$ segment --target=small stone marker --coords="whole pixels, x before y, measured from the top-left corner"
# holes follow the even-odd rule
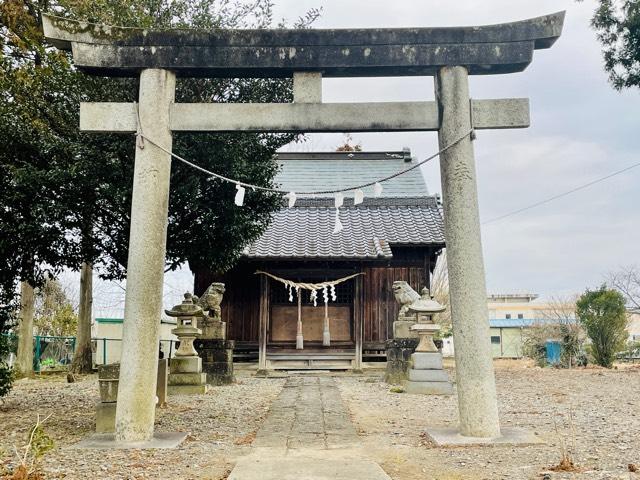
[[[96,433],[112,433],[115,429],[116,402],[117,400],[120,364],[111,364],[109,365],[98,365],[98,371],[99,389],[101,401],[96,404]]]
[[[119,388],[119,380],[120,364],[101,365],[98,366],[99,391],[101,401],[96,404],[96,433],[100,434],[107,433],[113,433],[115,430],[115,421],[117,398]],[[156,394],[158,401],[156,406],[166,408],[167,400],[168,359],[160,359],[158,362],[158,376]]]
[[[164,409],[167,405],[168,377],[169,366],[168,363],[168,359],[160,359],[158,363],[158,373],[156,393],[158,399],[157,406]]]

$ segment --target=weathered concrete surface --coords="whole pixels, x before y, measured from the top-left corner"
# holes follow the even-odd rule
[[[143,442],[152,440],[154,430],[159,332],[162,304],[171,159],[168,155],[147,141],[143,149],[136,147],[126,292],[121,364],[116,419],[116,432],[115,437],[118,442]],[[166,148],[171,149],[172,137],[169,128],[169,105],[174,101],[175,89],[175,74],[164,70],[146,70],[141,73],[139,110],[142,130]]]
[[[538,436],[526,430],[512,427],[503,427],[501,430],[501,435],[497,437],[476,437],[464,436],[456,429],[444,427],[430,427],[425,432],[428,438],[438,446],[445,447],[467,446],[480,445],[523,445],[544,443]]]
[[[294,103],[322,103],[322,74],[319,72],[293,72],[293,91]]]
[[[288,379],[280,395],[272,405],[269,413],[254,442],[252,454],[239,460],[230,475],[229,480],[348,480],[360,479],[375,480],[390,480],[385,472],[362,451],[359,439],[352,424],[334,380],[329,377],[293,377]]]
[[[116,402],[109,403],[99,402],[96,405],[96,425],[95,432],[99,434],[104,433],[113,433],[115,429]]]
[[[346,445],[355,446],[359,441],[357,435],[342,401],[340,394],[334,380],[329,377],[292,377],[287,382],[278,398],[271,407],[269,415],[258,433],[254,443],[254,447],[279,447],[287,449],[323,449],[340,448]]]
[[[391,131],[437,131],[442,121],[435,101],[418,102],[338,103],[263,103],[177,103],[171,106],[171,130],[176,131],[203,131],[298,132]],[[472,100],[475,129],[527,128],[530,124],[528,98],[514,99],[496,99]],[[137,127],[136,106],[128,103],[84,103],[80,104],[80,126],[82,131],[103,132],[135,132]]]
[[[454,146],[441,154],[440,160],[451,309],[455,348],[456,376],[460,422],[460,431],[462,435],[474,437],[496,437],[500,435],[496,391],[490,339],[485,278],[481,237],[473,143],[468,136]],[[439,144],[442,149],[456,142],[471,129],[471,121],[467,70],[462,67],[445,67],[440,70],[436,78],[436,98],[442,112],[442,124],[439,134]]]
[[[188,433],[155,433],[150,440],[141,442],[122,442],[116,440],[114,434],[108,433],[97,433],[78,443],[75,448],[88,449],[118,450],[129,449],[170,449],[178,447],[187,437]]]
[[[325,455],[320,458],[294,456],[282,458],[267,456],[241,459],[227,479],[231,480],[364,480],[391,480],[380,466],[369,460],[364,460],[335,454],[333,455]]]
[[[133,75],[145,68],[160,68],[173,69],[181,76],[238,77],[291,77],[295,71],[322,71],[326,77],[362,76],[434,75],[441,66],[465,65],[472,74],[510,73],[524,70],[532,60],[534,49],[549,48],[561,34],[564,20],[564,12],[518,22],[476,27],[324,30],[312,29],[295,30],[279,29],[255,30],[148,30],[95,25],[46,16],[43,20],[45,37],[59,48],[73,49],[74,64],[87,72],[103,75]]]

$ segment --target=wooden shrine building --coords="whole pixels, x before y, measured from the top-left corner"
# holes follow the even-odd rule
[[[196,272],[195,291],[200,295],[214,279],[226,283],[226,291],[222,305],[223,320],[227,322],[227,338],[236,342],[236,353],[245,358],[259,358],[260,369],[360,369],[364,358],[384,358],[385,341],[392,336],[392,328],[398,309],[391,287],[395,280],[405,280],[417,291],[430,284],[430,275],[445,242],[443,220],[438,198],[430,195],[422,173],[418,168],[384,183],[381,196],[374,198],[372,188],[366,189],[363,203],[354,206],[352,191],[347,193],[338,214],[344,230],[333,234],[336,212],[334,195],[323,198],[298,198],[293,209],[284,205],[261,238],[245,250],[244,257],[235,268],[220,278],[207,271]],[[278,153],[277,160],[282,167],[275,180],[284,189],[292,191],[329,190],[370,182],[410,167],[412,163],[410,150],[396,152]],[[326,309],[321,295],[314,307],[308,292],[303,292],[300,312],[305,347],[296,350],[296,337],[299,311],[297,301],[290,301],[288,290],[283,284],[264,275],[254,274],[259,270],[297,282],[330,281],[360,272],[365,274],[336,286],[336,301],[330,301]],[[323,345],[323,324],[327,314],[331,345]]]

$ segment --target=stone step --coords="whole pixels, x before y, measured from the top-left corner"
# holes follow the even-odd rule
[[[446,371],[442,370],[426,370],[411,369],[409,372],[409,380],[419,382],[449,382],[449,377]]]
[[[208,387],[207,383],[202,385],[170,385],[168,388],[168,395],[185,395],[200,394],[204,394],[208,391]]]
[[[170,373],[168,382],[169,386],[188,385],[200,385],[206,383],[206,373]]]
[[[449,382],[421,382],[407,381],[404,387],[406,393],[413,394],[436,395],[452,395],[454,392],[452,384]]]

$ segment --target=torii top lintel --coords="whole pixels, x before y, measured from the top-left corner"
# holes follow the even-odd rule
[[[137,28],[113,27],[74,21],[52,16],[44,16],[43,22],[45,37],[58,48],[72,50],[76,66],[90,74],[113,76],[134,76],[146,68],[169,69],[184,77],[290,77],[294,72],[319,71],[326,77],[390,76],[434,75],[442,66],[465,66],[471,74],[502,74],[522,71],[531,63],[534,50],[548,48],[561,36],[565,12],[557,13],[521,21],[487,26],[432,28],[214,30],[210,31],[187,29],[147,30]]]

